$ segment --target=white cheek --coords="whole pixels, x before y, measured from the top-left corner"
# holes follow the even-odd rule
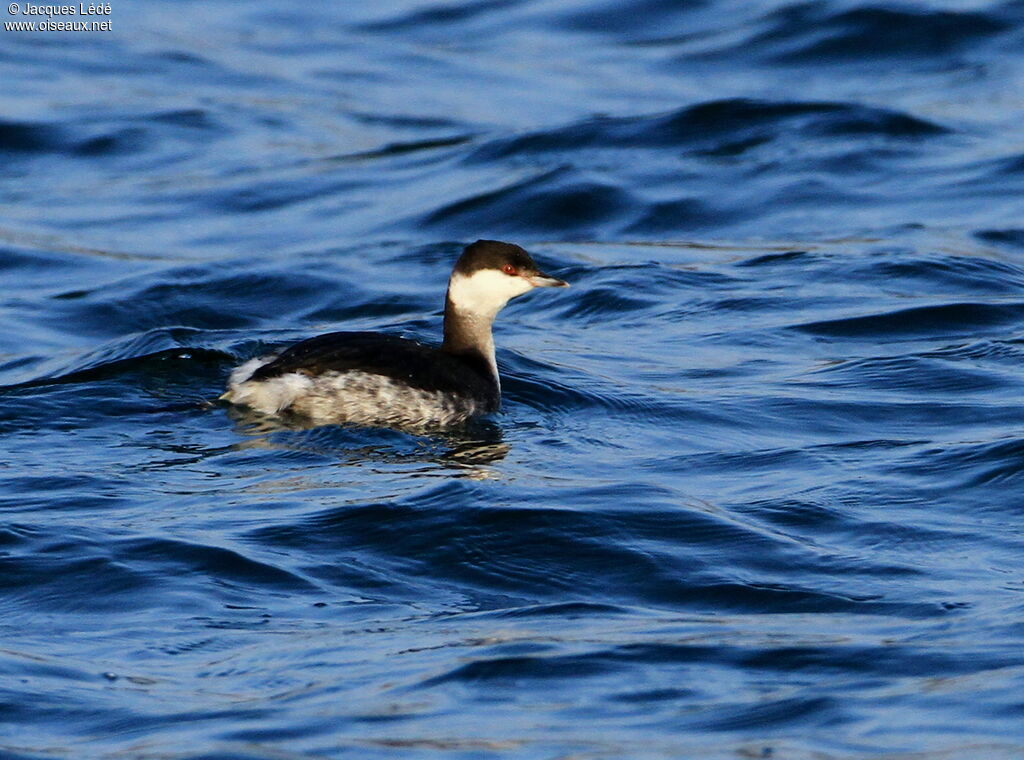
[[[453,275],[449,284],[449,296],[456,309],[463,312],[494,315],[512,298],[530,290],[533,286],[522,277],[512,276],[493,270],[480,270],[468,276],[457,274]]]

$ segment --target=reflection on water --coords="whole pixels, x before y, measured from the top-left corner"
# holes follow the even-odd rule
[[[377,428],[353,426],[326,426],[318,425],[298,415],[265,415],[248,408],[224,404],[229,418],[234,422],[236,431],[246,438],[235,445],[241,449],[260,449],[304,451],[350,463],[354,462],[400,464],[429,462],[461,468],[466,476],[483,479],[497,476],[481,466],[499,462],[508,455],[511,446],[504,442],[500,425],[492,419],[477,419],[456,428],[435,429],[416,427]]]

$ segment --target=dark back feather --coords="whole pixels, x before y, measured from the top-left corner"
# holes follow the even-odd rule
[[[434,390],[471,397],[483,402],[491,412],[499,407],[499,391],[487,360],[477,352],[451,353],[397,336],[368,332],[333,332],[304,340],[289,347],[272,361],[258,368],[252,375],[252,380],[265,380],[291,372],[313,375],[329,372],[360,371],[392,378],[419,389]]]

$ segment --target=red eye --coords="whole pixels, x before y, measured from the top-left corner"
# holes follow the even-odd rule
[[[506,264],[501,271],[509,275],[516,275],[517,271],[515,267],[510,264]]]

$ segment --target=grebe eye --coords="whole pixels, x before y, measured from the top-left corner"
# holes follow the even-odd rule
[[[515,267],[510,264],[506,264],[501,271],[509,275],[516,275],[517,271]]]

